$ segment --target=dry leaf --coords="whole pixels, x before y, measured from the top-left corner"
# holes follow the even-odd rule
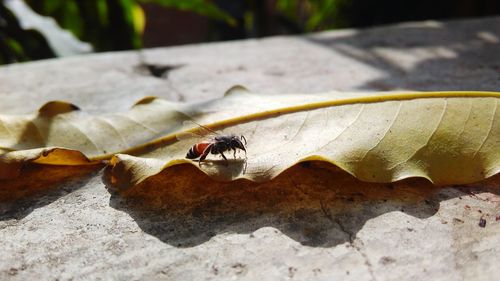
[[[186,153],[193,144],[193,140],[176,141],[175,135],[184,130],[194,130],[198,128],[180,128],[189,115],[198,122],[207,125],[223,134],[244,135],[248,141],[246,162],[242,154],[226,163],[213,154],[201,166],[201,170],[214,178],[227,181],[242,178],[254,181],[267,181],[299,162],[313,160],[330,162],[364,181],[379,182],[391,182],[410,177],[424,177],[438,184],[454,184],[474,182],[496,174],[500,169],[500,132],[498,104],[499,93],[480,92],[390,93],[365,94],[361,93],[330,93],[314,95],[296,95],[262,96],[249,93],[237,86],[223,98],[195,104],[177,104],[153,98],[144,99],[126,113],[95,117],[74,111],[45,115],[23,116],[23,124],[18,117],[0,116],[0,130],[10,130],[11,138],[0,135],[0,149],[14,150],[48,146],[61,147],[81,151],[92,160],[106,159],[114,152],[123,152],[112,157],[111,181],[119,187],[130,187],[174,165],[185,163],[199,164],[185,158]],[[15,128],[16,121],[28,134]],[[11,153],[6,153],[0,157],[7,158]]]
[[[314,160],[327,161],[352,174],[359,179],[372,182],[391,182],[410,177],[424,177],[437,184],[455,184],[475,182],[498,173],[500,169],[500,118],[498,108],[498,93],[411,93],[356,96],[346,93],[338,93],[319,95],[261,96],[248,93],[237,87],[223,98],[206,103],[192,106],[187,114],[201,116],[198,121],[220,131],[221,134],[231,134],[244,135],[248,141],[248,159],[230,160],[228,165],[216,155],[209,156],[216,161],[208,161],[200,166],[202,171],[215,178],[226,181],[243,178],[255,181],[268,181],[298,162]],[[119,154],[112,158],[113,170],[112,181],[119,186],[126,187],[136,184],[170,166],[191,161],[184,158],[186,153],[194,143],[190,141],[174,141],[171,136],[166,136],[158,146],[150,145],[149,150],[135,151],[141,157]]]
[[[148,97],[139,101],[127,112],[96,116],[89,115],[81,111],[75,106],[71,104],[57,101],[48,103],[43,106],[34,114],[22,115],[0,115],[0,154],[0,175],[0,179],[11,178],[18,176],[21,166],[25,163],[34,162],[39,164],[60,165],[77,165],[94,164],[101,159],[110,158],[113,152],[123,151],[179,129],[187,116],[175,110],[177,104],[162,100]]]

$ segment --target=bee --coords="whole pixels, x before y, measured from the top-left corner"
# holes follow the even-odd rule
[[[199,124],[193,121],[190,121],[197,125],[203,133],[203,135],[209,134],[213,136],[210,139],[196,143],[189,150],[186,155],[186,159],[194,159],[199,158],[198,164],[201,166],[201,164],[206,158],[210,153],[215,155],[218,154],[225,160],[228,160],[224,153],[224,152],[228,151],[233,150],[233,157],[236,158],[237,149],[243,150],[246,156],[246,148],[247,142],[246,138],[242,135],[238,136],[234,135],[222,135],[216,132],[205,126]],[[178,134],[177,139],[182,139]]]

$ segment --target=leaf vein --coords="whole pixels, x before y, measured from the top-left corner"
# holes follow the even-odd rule
[[[35,128],[39,137],[40,137],[41,142],[45,145],[47,144],[47,136],[44,136],[43,132],[42,134],[42,131],[36,123],[35,121],[36,119],[35,120],[31,120],[30,122]]]
[[[390,130],[394,124],[398,117],[402,107],[402,102],[399,102],[398,108],[390,124],[389,124],[387,128],[380,139],[378,140],[376,144],[366,151],[359,161],[360,162],[362,162],[370,152],[380,145],[380,144],[385,138],[387,134]]]
[[[143,124],[136,120],[131,117],[124,114],[118,114],[118,116],[122,117],[131,121],[136,124],[140,125],[141,126],[154,134],[159,134],[161,133]]]
[[[461,136],[465,130],[468,120],[469,121],[472,111],[472,105],[470,100],[468,100],[469,107],[466,119],[463,126],[461,132],[460,130],[459,136]]]
[[[100,152],[101,150],[95,142],[81,129],[76,125],[62,116],[58,117],[63,121],[70,126],[74,128],[84,136],[94,147],[96,151],[96,152]]]
[[[425,143],[417,149],[406,159],[402,161],[397,163],[390,167],[387,168],[390,170],[392,170],[398,166],[399,166],[407,162],[411,159],[420,151],[428,145],[430,141],[437,131],[442,122],[443,119],[448,105],[447,99],[444,99],[445,104],[444,105],[439,118],[434,129],[427,139]]]
[[[365,104],[361,104],[361,107],[356,116],[342,131],[342,132],[333,138],[333,139],[317,149],[315,150],[321,150],[332,143],[345,133],[354,123],[358,121],[361,115],[364,110],[365,106]]]
[[[96,119],[100,121],[101,121],[107,125],[112,128],[112,130],[116,132],[116,134],[120,137],[121,141],[125,146],[126,148],[129,145],[125,138],[123,136],[115,126],[109,121],[104,117],[97,117]]]
[[[493,128],[493,125],[495,118],[494,119],[498,105],[498,102],[496,98],[495,100],[495,104],[494,109],[491,115],[491,122],[490,122],[488,131],[486,135],[483,139],[480,146],[479,147],[475,152],[473,155],[473,158],[476,158],[479,152],[483,147],[490,135]]]
[[[0,124],[2,124],[2,125],[13,139],[15,139],[15,137],[11,130],[8,127],[5,123],[5,121],[3,121],[1,115],[0,118]]]

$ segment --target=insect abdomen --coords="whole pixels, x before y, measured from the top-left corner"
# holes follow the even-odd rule
[[[189,150],[186,156],[187,159],[194,159],[200,157],[208,146],[211,144],[209,143],[200,143],[193,145]]]
[[[197,153],[195,149],[195,146],[197,145],[195,145],[191,147],[188,152],[186,156],[187,159],[194,159],[200,156],[201,155]]]

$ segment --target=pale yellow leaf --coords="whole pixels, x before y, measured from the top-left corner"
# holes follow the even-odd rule
[[[0,179],[16,177],[23,163],[31,162],[54,165],[77,165],[92,164],[106,158],[110,158],[113,153],[128,149],[177,130],[182,127],[182,121],[189,118],[176,110],[176,104],[163,100],[148,97],[139,101],[127,112],[93,116],[80,111],[76,106],[61,101],[50,102],[41,107],[36,113],[24,115],[0,115]]]
[[[184,157],[196,140],[177,140],[175,136],[186,131],[196,131],[197,127],[187,128],[181,124],[191,116],[196,122],[206,125],[222,134],[244,135],[248,141],[246,160],[241,152],[234,160],[232,153],[226,153],[230,161],[224,161],[217,155],[211,155],[199,166],[203,172],[218,180],[247,179],[260,182],[269,180],[299,162],[317,160],[331,163],[364,181],[379,182],[391,182],[410,177],[424,177],[437,184],[454,184],[474,182],[496,174],[500,169],[500,131],[498,101],[500,94],[491,92],[387,93],[330,93],[311,95],[287,95],[265,96],[250,93],[240,87],[235,87],[222,98],[200,103],[178,104],[152,98],[143,99],[128,112],[98,116],[89,116],[74,110],[55,110],[56,114],[39,113],[26,116],[0,116],[0,149],[12,151],[43,147],[58,147],[82,152],[91,161],[106,159],[118,152],[111,160],[111,180],[119,187],[130,187],[174,165],[190,163],[198,167],[198,163]],[[14,151],[1,155],[5,159],[11,159]],[[29,161],[43,162],[43,158],[31,157]],[[57,164],[64,164],[64,156]]]
[[[246,161],[241,153],[237,159],[232,159],[231,153],[227,153],[230,159],[227,164],[217,155],[210,155],[207,161],[200,165],[201,171],[219,180],[228,181],[242,178],[260,182],[270,180],[290,167],[302,161],[319,160],[329,162],[352,174],[363,181],[380,182],[391,182],[411,177],[422,177],[438,184],[454,184],[474,182],[496,174],[500,169],[500,112],[498,108],[498,93],[412,93],[367,95],[359,94],[335,93],[315,95],[263,96],[248,93],[239,88],[225,97],[202,104],[191,105],[188,114],[201,116],[196,121],[218,130],[222,134],[244,135],[248,141]],[[171,136],[165,136],[160,145],[150,144],[147,150],[140,149],[128,151],[137,156],[118,154],[111,160],[114,167],[112,179],[118,186],[127,187],[138,183],[170,166],[192,161],[184,158],[186,153],[194,143],[187,140],[177,141]]]

